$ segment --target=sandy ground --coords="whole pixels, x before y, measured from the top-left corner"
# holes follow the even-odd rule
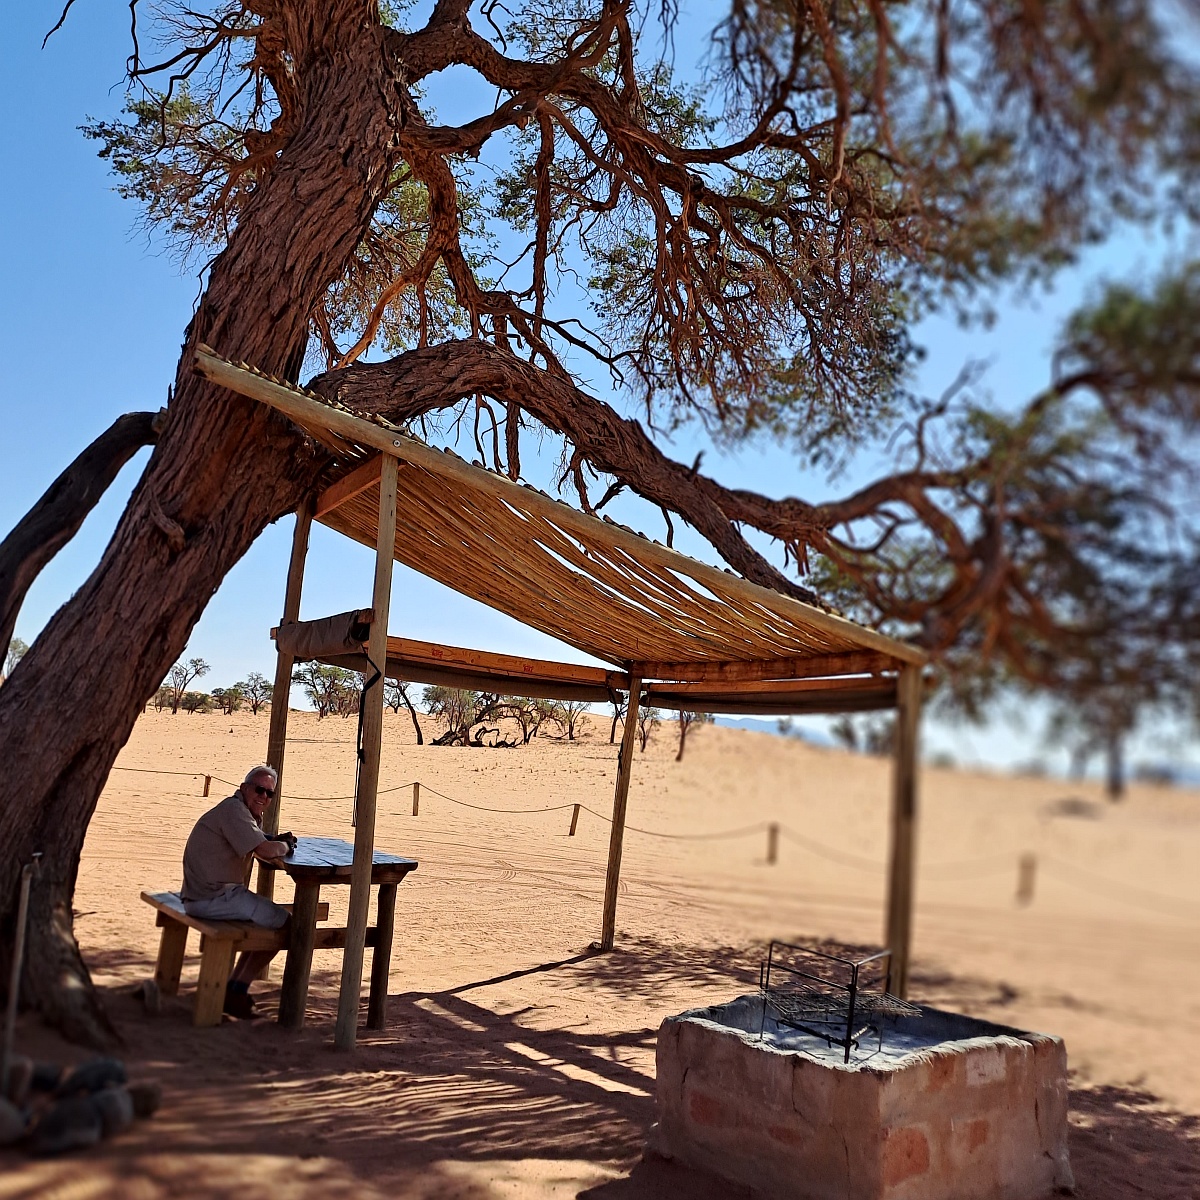
[[[654,1043],[662,1017],[750,989],[767,939],[816,936],[869,944],[880,939],[889,764],[742,730],[701,728],[678,765],[670,723],[635,761],[614,954],[587,953],[598,934],[609,826],[584,810],[576,837],[567,837],[572,802],[608,811],[617,757],[605,721],[592,721],[576,743],[541,739],[514,751],[416,747],[407,714],[387,715],[377,845],[421,860],[400,891],[388,1030],[362,1033],[351,1056],[331,1049],[340,956],[317,955],[306,1029],[288,1034],[268,1019],[197,1031],[188,1022],[198,960],[192,943],[180,996],[150,1019],[131,992],[153,970],[157,931],[138,891],[178,888],[180,850],[195,818],[230,789],[214,779],[211,798],[201,798],[202,774],[236,781],[265,751],[267,717],[147,714],[133,733],[91,824],[76,895],[78,937],[121,1033],[132,1074],[163,1084],[165,1104],[155,1119],[81,1157],[35,1164],[0,1155],[0,1198],[209,1196],[442,1200],[561,1197],[608,1200],[741,1195],[735,1188],[640,1156],[654,1113]],[[922,789],[914,997],[1066,1039],[1073,1071],[1072,1153],[1082,1198],[1196,1200],[1200,1186],[1200,795],[1138,786],[1121,806],[1106,805],[1092,785],[926,769]],[[350,837],[354,722],[295,713],[288,752],[284,824],[299,834]],[[26,1019],[18,1038],[31,1053],[83,1058]],[[1019,854],[1039,856],[1034,902],[1014,902]],[[765,830],[766,820],[782,824],[778,863],[767,864]],[[280,971],[255,991],[273,1016]],[[326,888],[335,920],[345,913],[346,888]],[[411,816],[412,780],[422,781],[420,816]]]

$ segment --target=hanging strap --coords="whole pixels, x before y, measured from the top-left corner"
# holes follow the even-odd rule
[[[363,733],[365,710],[365,700],[370,689],[380,683],[384,673],[366,653],[364,648],[363,653],[374,672],[370,679],[365,681],[361,690],[358,716],[356,746],[356,771],[351,820],[352,827],[356,826],[357,814],[357,803],[362,764],[366,761],[363,743]]]

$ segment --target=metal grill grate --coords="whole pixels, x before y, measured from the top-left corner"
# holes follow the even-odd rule
[[[889,1018],[919,1015],[919,1009],[890,993],[890,952],[885,951],[860,959],[852,959],[804,946],[772,940],[766,961],[760,965],[760,988],[763,1004],[760,1038],[764,1037],[768,1010],[782,1023],[844,1049],[846,1063],[865,1035],[873,1032],[882,1048],[884,1022]]]

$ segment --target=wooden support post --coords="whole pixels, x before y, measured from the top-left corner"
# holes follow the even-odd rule
[[[270,835],[279,832],[287,726],[292,672],[295,661],[292,655],[279,651],[270,708],[267,752],[265,761],[278,772],[274,797],[264,816],[263,827]],[[309,496],[297,508],[281,624],[298,620],[305,563],[315,501]],[[273,898],[275,872],[259,864],[256,891],[269,899]]]
[[[343,959],[335,1042],[337,1049],[352,1050],[356,1043],[365,939],[372,878],[377,793],[380,762],[384,699],[383,678],[379,678],[363,699],[363,755],[355,804],[356,820],[346,944]],[[381,668],[385,665],[395,545],[398,461],[389,454],[381,464],[379,513],[372,606],[374,613],[368,645],[369,660]]]
[[[574,803],[568,836],[575,837],[581,807],[580,803]]]
[[[396,883],[379,885],[377,901],[376,939],[372,962],[367,1024],[368,1029],[384,1029],[386,1024],[388,992],[397,890]]]
[[[206,775],[204,779],[203,794],[202,792],[203,797],[208,797],[210,794],[211,781],[212,777],[210,775]]]
[[[768,840],[766,860],[767,864],[772,865],[776,864],[778,859],[778,846],[780,825],[776,822],[770,822],[768,826]]]
[[[618,763],[606,881],[600,949],[607,952],[614,947],[616,908],[626,812],[634,746],[637,734],[638,712],[640,703],[641,679],[633,675],[630,681],[629,698]]]
[[[1037,856],[1029,852],[1021,854],[1018,864],[1018,879],[1016,895],[1016,903],[1021,906],[1028,906],[1033,900],[1035,891],[1037,864]]]
[[[286,1028],[299,1029],[304,1025],[313,951],[319,914],[320,882],[297,881],[291,921],[290,940],[286,958],[279,1004],[278,1023]]]
[[[415,781],[412,786],[413,803],[412,808],[412,815],[415,817],[419,815],[419,792],[420,786],[419,782]]]
[[[902,999],[907,996],[911,944],[915,873],[915,843],[917,808],[917,757],[922,678],[920,666],[903,666],[898,678],[894,769],[892,798],[885,944],[891,952],[891,991]]]

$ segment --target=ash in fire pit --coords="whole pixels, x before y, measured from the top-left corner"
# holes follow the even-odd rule
[[[1067,1120],[1066,1055],[1062,1040],[916,1005],[860,1004],[862,994],[886,997],[886,963],[882,988],[855,989],[854,1015],[848,1015],[848,992],[831,986],[848,960],[822,965],[819,984],[796,976],[798,985],[784,986],[778,957],[770,954],[759,993],[666,1019],[660,1028],[657,1051],[658,1122],[650,1138],[654,1151],[784,1200],[1033,1200],[1073,1186],[1066,1146]],[[809,989],[845,1004],[833,1012],[800,994]]]

